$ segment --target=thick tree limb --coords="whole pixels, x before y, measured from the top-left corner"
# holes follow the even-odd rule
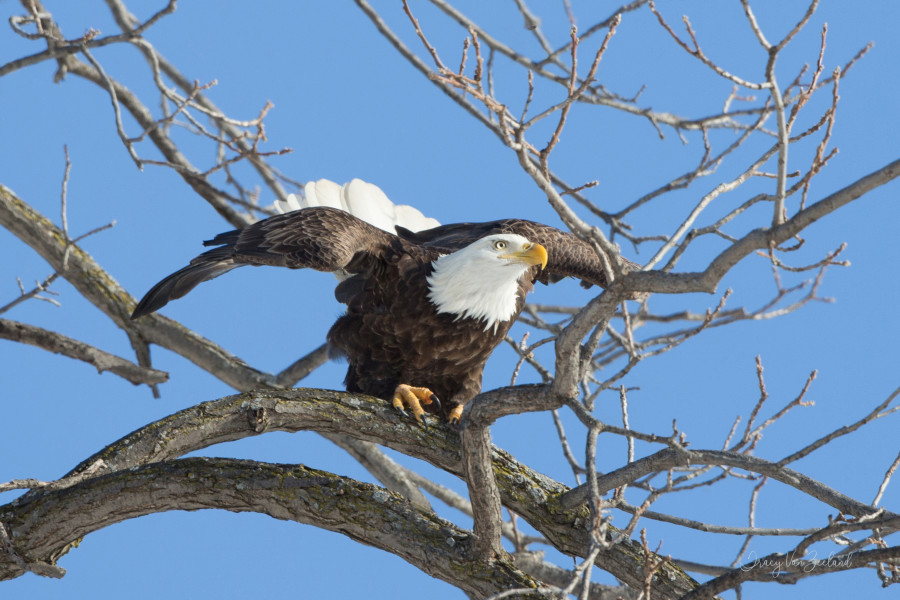
[[[460,433],[464,472],[473,512],[473,529],[475,537],[474,546],[478,555],[485,559],[505,554],[501,545],[502,525],[501,499],[492,469],[490,432],[488,427],[465,423]]]
[[[119,471],[0,508],[0,518],[19,554],[27,560],[53,565],[78,540],[93,531],[131,518],[172,510],[222,509],[237,512],[257,512],[342,533],[356,541],[391,552],[430,574],[481,598],[511,588],[536,588],[538,583],[507,560],[481,561],[471,552],[472,535],[380,487],[298,465],[282,465],[223,458],[192,458],[151,464],[124,471]],[[0,554],[0,578],[7,579],[22,574],[22,568],[6,554]]]
[[[83,461],[65,477],[76,478],[87,469],[95,469],[100,473],[130,469],[147,463],[169,460],[214,444],[239,439],[272,430],[285,431],[313,430],[326,434],[342,434],[383,445],[420,459],[457,476],[464,475],[458,434],[446,428],[424,428],[403,418],[385,401],[351,393],[323,390],[296,389],[287,391],[264,390],[240,394],[196,405],[137,430]],[[493,471],[503,505],[526,520],[563,553],[583,557],[590,546],[588,510],[582,506],[569,511],[560,507],[560,499],[570,488],[522,465],[504,451],[491,447]],[[627,539],[598,554],[596,564],[630,586],[640,589],[644,579],[643,551],[639,543]],[[654,577],[652,587],[655,598],[678,598],[698,584],[679,569],[668,564]],[[44,492],[33,490],[11,503],[32,502]]]

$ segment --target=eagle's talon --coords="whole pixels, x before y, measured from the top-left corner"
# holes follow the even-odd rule
[[[429,405],[437,401],[439,405],[436,395],[427,388],[410,386],[406,384],[399,384],[395,389],[392,400],[392,405],[406,416],[408,416],[403,407],[408,407],[419,424],[424,424],[427,428],[427,424],[422,418],[425,413],[422,404]]]
[[[448,417],[448,421],[451,426],[458,427],[459,423],[460,423],[463,410],[463,404],[458,404],[449,412]]]

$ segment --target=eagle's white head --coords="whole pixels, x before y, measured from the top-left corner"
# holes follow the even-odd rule
[[[499,323],[511,319],[516,311],[519,278],[534,265],[547,266],[547,253],[544,247],[516,234],[496,234],[479,239],[468,246],[451,254],[443,255],[433,262],[433,272],[428,278],[429,298],[436,307],[438,313],[451,313],[460,318],[471,318],[485,321],[484,330],[496,329]]]

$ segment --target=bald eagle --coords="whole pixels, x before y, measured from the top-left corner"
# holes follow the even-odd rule
[[[442,413],[452,423],[460,421],[463,406],[480,392],[484,365],[520,313],[535,281],[550,283],[569,275],[603,287],[607,282],[600,258],[590,244],[555,228],[516,218],[483,223],[463,223],[440,226],[411,207],[394,206],[378,188],[357,180],[343,187],[323,180],[306,188],[305,207],[273,216],[241,229],[220,234],[203,244],[216,247],[195,257],[189,265],[158,282],[135,307],[132,320],[158,310],[171,300],[182,297],[200,283],[243,265],[272,265],[343,273],[344,279],[336,286],[335,297],[348,308],[327,333],[329,356],[347,358],[346,390],[388,399],[402,412],[408,407],[419,422],[425,411]],[[359,202],[359,198],[376,199],[379,209]]]

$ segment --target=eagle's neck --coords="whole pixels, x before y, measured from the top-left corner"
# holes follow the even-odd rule
[[[488,261],[469,255],[463,250],[439,257],[433,263],[433,271],[427,279],[429,290],[429,298],[438,313],[448,313],[456,315],[457,319],[470,318],[484,322],[484,331],[496,330],[500,324],[514,318],[518,309],[519,279],[530,267],[526,265],[512,265],[492,259]]]

